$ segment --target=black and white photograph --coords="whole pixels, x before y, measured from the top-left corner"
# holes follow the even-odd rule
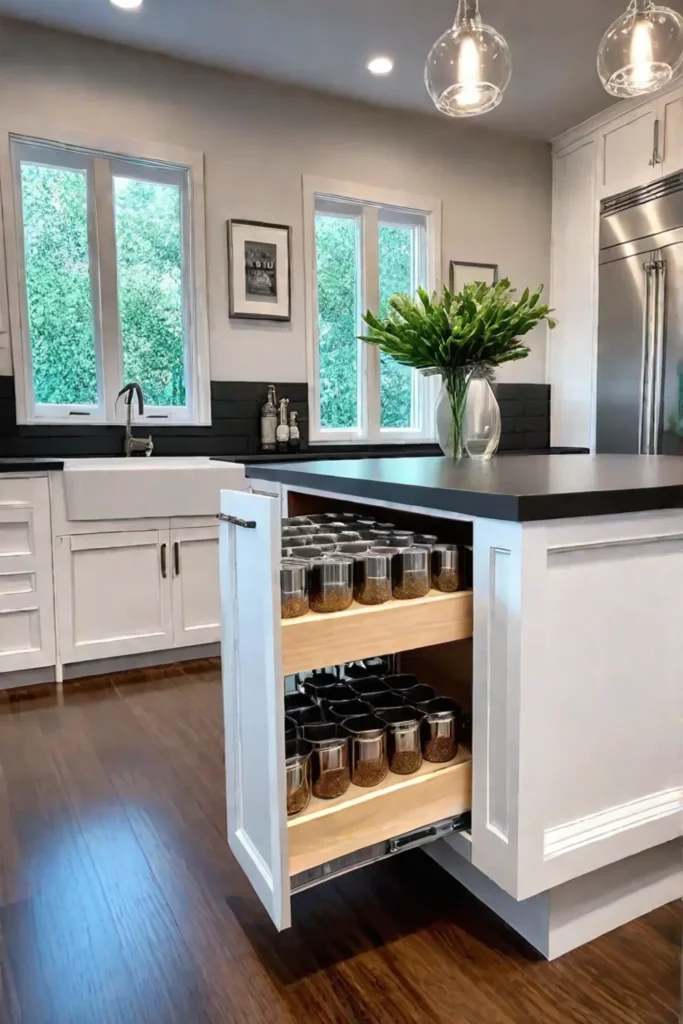
[[[499,279],[499,265],[495,264],[450,260],[449,287],[452,292],[457,293],[467,284],[481,282],[491,285],[497,284]]]
[[[247,295],[265,296],[277,299],[277,246],[271,243],[249,241],[245,242],[245,261],[246,291]]]
[[[242,220],[230,220],[228,224],[228,266],[230,307],[229,314],[231,318],[287,321],[291,320],[291,271],[290,266],[291,230],[289,226]]]

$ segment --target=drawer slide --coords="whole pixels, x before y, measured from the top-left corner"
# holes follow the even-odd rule
[[[464,813],[374,844],[323,864],[291,876],[290,881],[290,892],[294,894],[324,882],[406,851],[416,849],[454,833],[467,830],[471,824],[471,812]]]

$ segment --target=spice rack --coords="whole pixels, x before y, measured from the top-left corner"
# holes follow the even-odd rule
[[[347,610],[325,615],[311,612],[299,618],[282,620],[282,651],[283,673],[289,675],[318,668],[326,664],[337,664],[454,641],[472,637],[472,591],[461,591],[449,594],[431,590],[425,597],[407,601],[393,600],[377,606],[361,605],[355,602]]]
[[[460,815],[471,808],[471,753],[462,747],[453,761],[439,764],[424,761],[420,769],[410,776],[399,776],[389,773],[381,784],[366,790],[352,784],[343,796],[330,800],[313,798],[304,812],[288,820],[289,874],[295,875],[363,848],[421,827],[427,822]]]

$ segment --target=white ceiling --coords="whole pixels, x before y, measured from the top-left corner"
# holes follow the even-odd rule
[[[432,43],[453,21],[457,0],[144,0],[142,10],[129,12],[111,6],[108,0],[0,0],[1,13],[200,62],[317,88],[366,101],[439,115],[432,107],[423,82],[424,59]],[[501,107],[478,121],[484,125],[548,139],[604,108],[610,103],[598,80],[595,61],[598,44],[605,29],[627,7],[627,0],[481,0],[482,18],[503,33],[512,48],[513,77]],[[394,57],[395,71],[385,78],[374,78],[364,69],[367,58],[380,53]],[[666,0],[670,6],[681,11],[683,0]]]

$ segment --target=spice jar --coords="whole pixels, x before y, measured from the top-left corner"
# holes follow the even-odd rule
[[[280,576],[281,590],[281,614],[283,619],[289,619],[299,617],[306,614],[309,609],[309,591],[308,566],[299,562],[284,560],[281,564]]]
[[[326,532],[317,534],[312,541],[313,545],[323,547],[327,545],[333,545],[335,548],[338,542],[336,534],[330,532],[326,530]]]
[[[400,600],[407,600],[425,597],[430,591],[429,551],[424,548],[411,547],[399,550],[392,559],[393,597]]]
[[[311,545],[294,549],[296,553],[297,558],[308,560],[315,558],[321,558],[325,552],[324,547],[320,547]]]
[[[404,775],[411,774],[417,771],[422,763],[421,720],[425,715],[419,710],[406,705],[399,708],[386,709],[378,712],[378,716],[388,724],[387,739],[387,747],[389,770],[395,774]]]
[[[368,517],[363,517],[359,516],[355,522],[357,527],[361,527],[365,529],[370,529],[376,527],[376,519]]]
[[[419,680],[415,675],[409,674],[395,674],[385,676],[384,680],[391,690],[404,696],[406,691],[411,689],[419,685]]]
[[[292,716],[300,729],[307,725],[319,723],[327,721],[327,716],[324,708],[322,704],[315,704],[312,706],[295,712]]]
[[[281,534],[283,540],[292,537],[307,536],[314,530],[313,526],[306,527],[298,526],[294,526],[290,527],[282,527]]]
[[[323,558],[311,560],[310,591],[310,606],[313,611],[320,613],[330,613],[344,610],[351,605],[353,598],[353,558],[349,556],[338,556],[334,558]]]
[[[366,605],[376,605],[384,603],[392,597],[391,555],[370,551],[355,559],[354,574],[354,597],[360,603]]]
[[[284,695],[284,704],[285,714],[296,718],[296,712],[306,708],[310,708],[315,703],[312,698],[302,693],[292,693]]]
[[[335,674],[322,672],[324,673],[317,673],[309,679],[306,679],[301,685],[304,694],[313,699],[316,703],[320,703],[323,698],[328,698],[332,692],[340,684]]]
[[[357,554],[361,554],[367,552],[370,546],[370,542],[367,540],[356,540],[358,541],[346,542],[342,542],[337,545],[337,553],[342,554],[348,554],[352,555]]]
[[[359,532],[351,529],[344,529],[337,534],[338,543],[347,543],[361,540],[362,539]]]
[[[405,698],[399,694],[391,691],[385,691],[378,693],[365,695],[364,699],[377,711],[392,708],[398,708],[402,706],[406,703]]]
[[[315,525],[327,524],[330,520],[336,518],[336,514],[322,513],[315,513],[302,518]]]
[[[395,531],[389,534],[389,545],[398,548],[405,548],[413,546],[413,533],[409,531]]]
[[[387,750],[387,724],[375,714],[362,715],[344,720],[344,728],[348,731],[351,756],[351,780],[355,785],[366,788],[378,785],[386,776],[388,771]]]
[[[363,661],[368,675],[385,677],[389,671],[389,663],[386,658],[378,657],[373,657]]]
[[[433,588],[443,592],[450,593],[459,591],[461,583],[459,550],[456,545],[438,544],[431,549],[431,580]]]
[[[296,720],[289,716],[285,715],[284,723],[285,729],[285,741],[296,739],[298,734],[298,726]]]
[[[313,520],[311,518],[304,516],[298,516],[296,517],[286,517],[282,519],[281,524],[282,527],[298,527],[312,524]]]
[[[414,544],[417,546],[425,546],[430,548],[439,543],[437,535],[425,534],[415,534],[414,539]]]
[[[343,795],[350,785],[349,750],[348,735],[339,723],[306,725],[302,731],[303,738],[312,744],[312,791],[314,796],[323,799],[331,799]]]
[[[311,759],[312,747],[310,743],[302,739],[294,739],[285,743],[286,786],[287,798],[287,812],[288,816],[299,813],[307,807],[311,796]]]
[[[406,701],[413,706],[419,707],[423,704],[436,698],[437,694],[434,688],[425,684],[417,684],[411,688],[401,691],[401,695],[405,697]]]
[[[343,683],[337,683],[339,684],[328,692],[330,693],[324,695],[321,702],[326,710],[333,705],[346,701],[355,699],[356,695],[349,685]]]
[[[347,718],[372,713],[372,706],[366,701],[357,698],[337,703],[329,704],[326,712],[329,720],[340,723],[344,722]]]
[[[389,522],[377,522],[375,527],[379,530],[386,531],[392,531],[396,529],[396,524]]]
[[[390,546],[391,535],[391,531],[374,528],[368,531],[370,534],[374,544],[387,547]]]
[[[458,749],[458,739],[459,721],[461,710],[459,704],[447,697],[438,697],[420,706],[424,714],[422,725],[422,747],[424,759],[433,762],[446,762],[451,760],[456,756]]]
[[[375,694],[385,692],[389,692],[389,688],[385,682],[377,676],[366,676],[359,679],[349,680],[348,685],[359,698],[364,699],[370,694]]]

